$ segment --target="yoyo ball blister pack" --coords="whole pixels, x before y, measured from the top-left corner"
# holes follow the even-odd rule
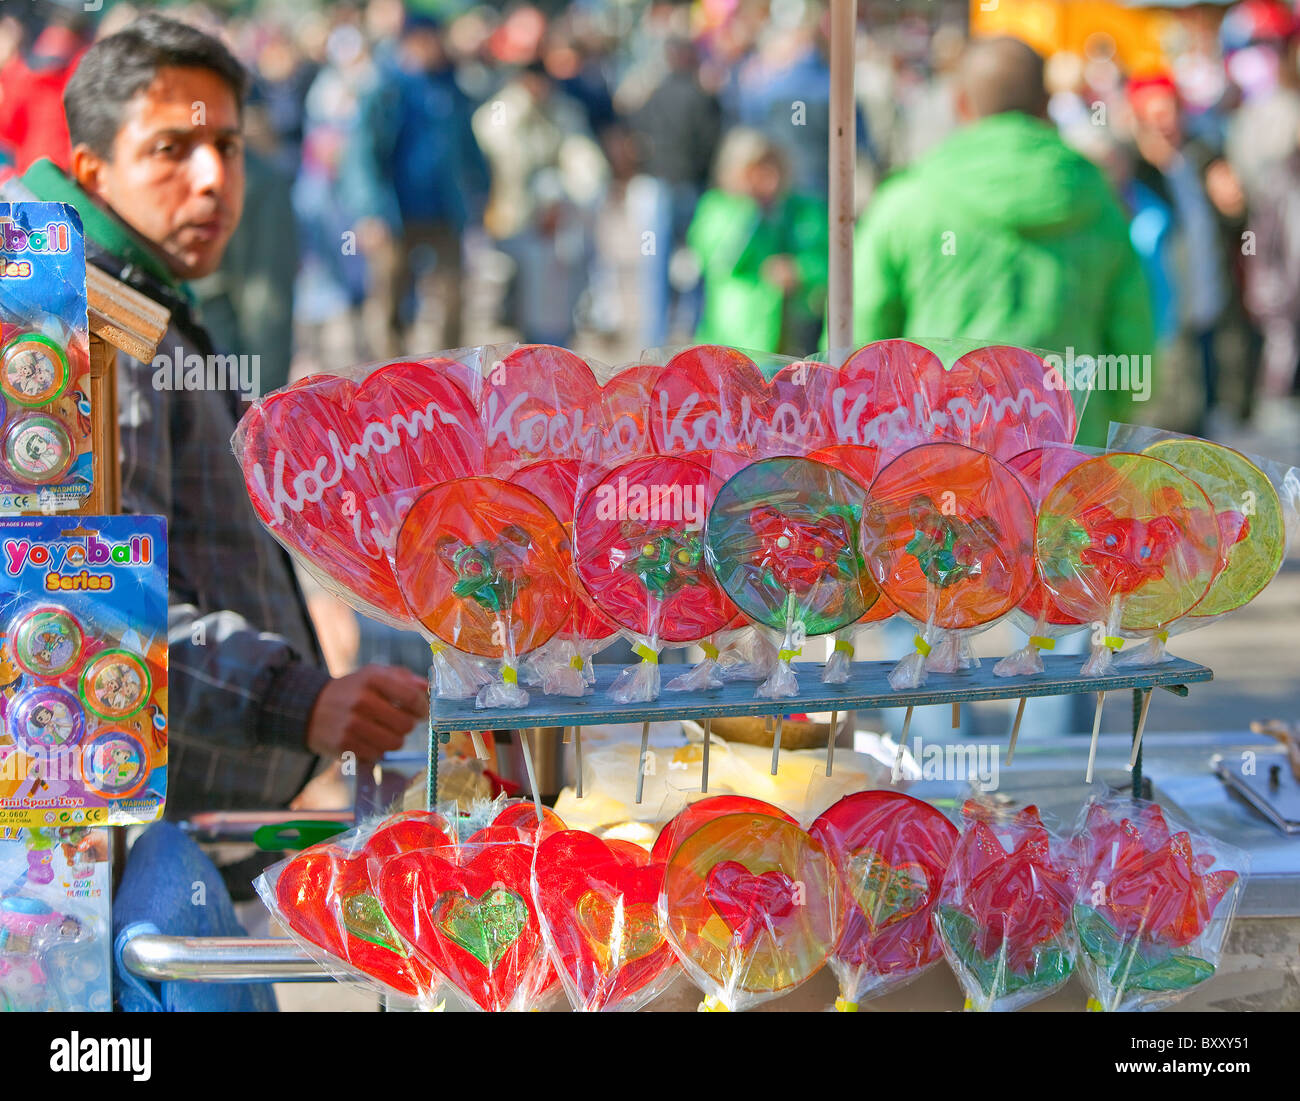
[[[147,823],[163,816],[167,769],[167,557],[164,519],[150,516],[51,517],[11,519],[0,526],[0,560],[6,572],[0,614],[0,824],[9,828]]]
[[[75,819],[76,812],[62,811],[56,824],[43,828],[19,829],[0,827],[0,1012],[109,1011],[111,1006],[110,868],[107,831]]]
[[[84,241],[81,221],[75,209],[61,202],[0,203],[0,513],[68,511],[81,506],[93,488],[89,343]]]

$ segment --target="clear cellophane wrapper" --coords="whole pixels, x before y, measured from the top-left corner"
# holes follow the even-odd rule
[[[935,807],[899,792],[884,790],[849,794],[822,813],[809,830],[832,854],[845,889],[845,921],[830,962],[841,987],[836,1009],[853,1010],[864,1000],[901,988],[942,960],[943,950],[932,917],[959,832]]]
[[[1243,453],[1211,441],[1151,427],[1111,423],[1109,437],[1111,449],[1146,454],[1168,463],[1190,478],[1205,492],[1218,518],[1214,527],[1190,526],[1186,535],[1216,540],[1219,560],[1208,592],[1188,613],[1154,631],[1124,633],[1140,642],[1117,656],[1116,666],[1127,667],[1157,664],[1170,660],[1167,645],[1169,636],[1197,629],[1247,605],[1271,582],[1285,559],[1300,526],[1300,469]]]
[[[627,841],[603,840],[583,831],[569,830],[542,837],[535,849],[531,883],[533,899],[540,920],[542,936],[573,1010],[590,1012],[635,1011],[645,1006],[675,981],[681,970],[660,926],[656,908],[666,867],[642,848]]]
[[[1148,1011],[1170,1007],[1216,973],[1231,922],[1249,870],[1249,856],[1245,852],[1177,822],[1154,802],[1113,797],[1095,797],[1082,810],[1071,842],[1081,873],[1073,903],[1072,922],[1079,947],[1078,968],[1091,996],[1089,1007],[1106,1011]]]
[[[535,835],[518,827],[490,826],[474,835],[480,841],[467,841],[455,847],[403,853],[386,862],[377,885],[386,914],[412,959],[442,978],[441,992],[464,1008],[488,1011],[525,1011],[544,1007],[558,991],[557,977],[543,940],[530,885]]]
[[[1023,599],[1033,579],[1033,508],[1028,495],[1012,471],[990,454],[960,444],[940,443],[913,448],[882,469],[875,480],[862,525],[862,548],[876,580],[890,602],[919,627],[912,651],[890,672],[890,685],[897,690],[921,687],[933,663],[946,670],[964,667],[974,657],[963,635],[1001,620]]]
[[[412,954],[397,935],[379,898],[378,879],[387,863],[399,853],[454,845],[454,830],[447,817],[437,812],[405,811],[369,823],[312,846],[267,869],[253,884],[263,902],[284,928],[333,977],[388,997],[400,998],[422,1008],[433,1008],[439,1000],[437,974]]]
[[[968,1009],[1004,1011],[1018,1009],[1056,991],[1067,982],[1074,968],[1075,948],[1070,918],[1078,874],[1064,841],[1046,828],[1034,806],[1015,813],[969,801],[962,810],[963,828],[943,882],[935,920],[947,959],[966,995]]]
[[[826,964],[843,920],[842,888],[835,867],[823,843],[788,821],[751,811],[713,818],[678,844],[670,857],[658,906],[661,926],[687,974],[706,995],[700,1009],[739,1011],[784,993],[806,981]]]

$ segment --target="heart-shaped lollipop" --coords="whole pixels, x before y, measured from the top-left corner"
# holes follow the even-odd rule
[[[915,977],[942,957],[942,947],[930,920],[959,832],[938,809],[910,796],[890,791],[869,791],[849,795],[824,811],[808,831],[828,847],[852,900],[831,963],[839,978],[843,997],[851,1003]]]
[[[663,863],[647,862],[582,831],[564,831],[545,837],[538,846],[535,867],[535,899],[555,958],[576,1010],[636,1010],[661,991],[677,962],[660,929],[656,907],[665,871]]]
[[[394,363],[373,372],[361,386],[342,376],[311,376],[257,403],[242,420],[233,442],[255,511],[274,536],[367,614],[397,625],[410,626],[387,556],[392,528],[380,498],[469,474],[481,460],[482,438],[476,409],[461,389],[435,363],[429,364]]]
[[[306,850],[289,862],[276,881],[276,897],[281,915],[292,931],[339,959],[410,997],[431,988],[432,978],[428,968],[410,956],[388,920],[372,885],[370,864],[365,851],[351,856],[335,845],[325,845]]]
[[[536,1004],[557,979],[545,951],[530,889],[532,849],[524,844],[502,843],[462,847],[449,857],[433,850],[405,854],[389,862],[380,877],[379,896],[394,926],[419,959],[437,971],[479,1008],[490,1011],[528,1008]]]

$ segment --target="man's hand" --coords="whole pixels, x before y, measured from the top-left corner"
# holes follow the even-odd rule
[[[385,753],[399,749],[414,725],[428,714],[427,687],[423,679],[403,668],[369,665],[351,674],[333,679],[322,690],[309,719],[306,741],[308,748],[321,756],[337,757],[351,751],[361,761],[375,761]]]

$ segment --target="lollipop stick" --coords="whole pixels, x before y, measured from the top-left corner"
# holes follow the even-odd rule
[[[1027,701],[1027,697],[1020,697],[1010,737],[1008,751],[1005,764],[1010,765],[1013,760],[1019,732]]]
[[[571,744],[572,738],[572,728],[566,726],[562,728],[562,744],[566,745]]]
[[[707,718],[703,721],[702,781],[701,792],[706,794],[708,790],[708,777],[711,736],[711,720]]]
[[[903,726],[899,741],[894,765],[891,778],[891,783],[897,783],[901,776],[901,772],[904,750],[913,714],[914,708],[910,705],[906,710]]]
[[[1152,697],[1152,689],[1148,689],[1144,692],[1135,732],[1130,761],[1130,769],[1136,767],[1141,748],[1144,729]]]
[[[838,719],[838,712],[833,710],[832,714],[828,738],[826,768],[825,773],[827,777],[831,776],[833,771],[834,751],[837,733]]]
[[[773,751],[771,769],[771,775],[778,775],[778,765],[783,725],[783,715],[778,715],[775,719],[775,727],[773,743]]]
[[[952,729],[959,729],[961,721],[960,702],[954,701],[951,706],[952,713],[951,726]]]
[[[471,731],[470,735],[471,743],[477,760],[488,760],[488,754],[481,731]]]
[[[520,743],[535,810],[539,826],[542,822],[541,805],[535,770],[531,750],[531,731],[525,728],[520,730]]]
[[[1087,767],[1086,778],[1086,783],[1092,783],[1094,774],[1094,767],[1099,735],[1102,711],[1105,696],[1105,692],[1098,692]]]
[[[642,726],[641,747],[638,762],[638,767],[635,802],[639,805],[642,801],[645,770],[648,754],[648,741],[650,724],[647,720]]]
[[[575,756],[576,788],[576,796],[580,799],[584,797],[582,746],[581,727],[573,727],[573,732]]]

